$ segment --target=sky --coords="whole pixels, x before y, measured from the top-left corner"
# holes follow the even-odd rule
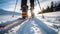
[[[15,7],[16,0],[0,0],[0,9],[3,9],[9,11],[14,11],[14,7]],[[47,8],[45,7],[50,6],[50,2],[52,1],[56,1],[56,2],[60,0],[39,0],[40,4],[40,6],[43,8]],[[38,6],[37,0],[35,0],[35,5],[34,12],[37,13],[42,10],[39,9],[39,4]],[[22,13],[20,12],[23,12],[19,9],[21,9],[20,5],[21,7],[21,0],[18,0],[17,9],[16,7],[16,12]],[[29,0],[28,1],[27,5],[29,6],[30,9],[30,5]],[[30,10],[29,9],[29,11],[30,11]]]

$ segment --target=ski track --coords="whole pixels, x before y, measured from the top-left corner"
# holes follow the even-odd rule
[[[22,27],[21,25],[21,28],[16,32],[19,34],[58,34],[53,30],[48,27],[48,26],[38,19],[36,18],[32,18],[34,19],[29,19],[25,24],[24,23]]]

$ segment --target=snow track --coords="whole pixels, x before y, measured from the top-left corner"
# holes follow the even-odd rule
[[[29,19],[26,23],[21,26],[21,28],[16,32],[19,34],[58,34],[53,30],[48,27],[48,26],[38,19],[34,17],[34,18]]]
[[[56,32],[52,29],[47,26],[46,24],[39,20],[40,19],[35,18],[34,21],[35,19],[36,25],[37,23],[40,27],[41,28],[46,32],[48,33],[46,34],[57,34],[57,32]]]

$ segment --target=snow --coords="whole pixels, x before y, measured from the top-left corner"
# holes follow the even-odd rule
[[[17,26],[16,26],[10,30],[7,31],[9,32],[4,34],[60,34],[60,14],[59,16],[60,12],[53,12],[51,13],[44,13],[44,20],[41,15],[41,14],[34,17],[35,18],[30,18],[21,24]],[[10,22],[18,19],[20,17],[16,15],[14,16],[16,17],[12,18],[11,15],[7,15],[5,16],[1,16],[0,20],[0,24],[2,21],[3,23],[7,23],[6,21],[8,21],[8,23]],[[6,16],[7,16],[7,17],[6,18]]]
[[[38,18],[37,16],[37,18],[47,25],[47,26],[55,31],[60,34],[58,31],[58,30],[60,27],[60,11],[58,12],[54,12],[48,13],[44,13],[44,20],[41,15],[41,13]],[[60,30],[59,29],[59,31],[60,31]]]
[[[32,29],[33,29],[35,33],[33,34],[47,34],[41,27],[40,29],[36,23],[31,24],[33,25]],[[33,22],[34,22],[34,21],[33,20]]]
[[[28,21],[22,26],[21,27],[18,31],[17,33],[20,34],[57,34],[57,32],[50,28],[44,23],[40,20],[36,18],[33,18]]]
[[[1,16],[0,17],[0,24],[5,23],[8,21],[13,21],[19,18],[18,14],[17,16],[16,14],[15,17],[12,17],[12,15],[3,15]]]
[[[31,20],[29,20],[22,26],[21,27],[18,31],[17,33],[20,34],[47,34],[42,28],[40,29],[38,25],[37,25],[35,21],[30,19]]]

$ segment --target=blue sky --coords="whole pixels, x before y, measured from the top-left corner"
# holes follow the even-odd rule
[[[11,8],[13,10],[16,0],[0,0],[0,8],[4,9],[8,9],[9,10]],[[20,1],[22,0],[19,0],[18,3],[17,7],[18,6],[20,5]],[[43,2],[47,0],[45,0],[40,0],[40,2]]]
[[[9,5],[13,4],[13,1],[15,4],[15,0],[11,1],[13,0],[0,0],[0,8],[4,8],[9,6]]]
[[[8,10],[8,11],[14,11],[15,2],[16,2],[16,0],[0,0],[0,9]],[[41,4],[41,7],[43,7],[46,8],[48,4],[49,5],[50,4],[50,1],[58,1],[58,0],[39,0]],[[21,0],[18,0],[17,9],[16,10],[17,12],[19,12],[21,8],[20,6],[21,6]],[[35,7],[39,5],[36,2]],[[29,5],[29,2],[28,5]],[[46,3],[48,3],[46,4]],[[37,5],[36,4],[37,4]]]

